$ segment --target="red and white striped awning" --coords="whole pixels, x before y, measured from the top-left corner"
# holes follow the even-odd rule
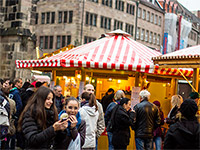
[[[173,52],[166,54],[156,57],[153,58],[153,60],[163,60],[178,59],[199,59],[200,61],[200,45],[196,45],[198,46],[194,46],[187,48],[183,49]]]
[[[159,68],[155,68],[154,63],[153,65],[152,57],[155,57],[161,55],[161,53],[153,50],[132,39],[128,37],[128,33],[119,30],[111,33],[107,36],[87,44],[85,44],[67,51],[62,52],[53,56],[39,60],[16,60],[16,64],[17,68],[26,68],[49,67],[82,67],[89,68],[110,69],[122,70],[135,71],[149,73],[158,73]],[[169,69],[166,69],[164,72],[167,74]],[[173,70],[171,75],[176,75]]]

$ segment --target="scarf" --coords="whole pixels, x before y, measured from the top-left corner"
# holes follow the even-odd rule
[[[77,130],[79,126],[80,126],[81,122],[81,117],[79,111],[76,116],[77,121],[78,121],[76,125]],[[67,135],[70,136],[71,136],[70,127],[71,127],[71,123],[72,122],[68,121],[68,126],[66,130],[67,130]],[[67,113],[65,112],[67,111],[63,110],[59,113],[58,117],[60,121],[60,117],[63,113]]]

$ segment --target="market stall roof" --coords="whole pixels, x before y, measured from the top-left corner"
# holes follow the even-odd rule
[[[195,46],[187,48],[170,53],[159,56],[153,57],[152,59],[154,62],[154,64],[158,64],[159,66],[163,66],[164,68],[169,67],[171,67],[170,68],[175,66],[179,68],[199,68],[200,66],[200,45],[196,45],[198,46]]]
[[[155,68],[154,63],[153,65],[152,57],[160,56],[161,53],[151,49],[138,42],[134,41],[133,39],[129,38],[130,34],[120,30],[116,30],[109,33],[105,37],[89,43],[80,46],[67,51],[62,52],[53,56],[44,58],[39,60],[16,60],[16,64],[17,68],[25,68],[58,67],[62,67],[66,68],[75,67],[94,68],[103,69],[113,69],[120,70],[135,71],[149,73],[155,73],[155,74],[159,73],[169,75],[179,75],[175,68],[174,70],[168,69],[160,71],[158,67]],[[190,76],[192,73],[185,72],[185,76]]]

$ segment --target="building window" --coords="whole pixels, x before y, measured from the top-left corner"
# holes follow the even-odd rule
[[[64,23],[67,23],[68,16],[67,18],[68,12],[66,11],[64,11]]]
[[[88,0],[92,2],[98,3],[98,0]]]
[[[46,24],[49,24],[50,22],[50,12],[47,12]]]
[[[65,47],[66,46],[66,42],[65,44],[66,40],[66,36],[62,36],[62,47]]]
[[[61,40],[61,37],[59,36],[57,36],[57,40],[56,47],[58,50],[61,46],[61,42],[60,44]]]
[[[116,20],[114,20],[114,30],[119,29],[123,30],[123,22]]]
[[[139,39],[140,30],[139,26],[137,29],[137,33],[136,38]]]
[[[111,18],[106,18],[108,17],[101,16],[101,28],[109,29],[110,31],[111,27]]]
[[[138,11],[138,16],[140,19],[141,15],[141,8],[139,8]]]
[[[145,39],[146,42],[148,42],[148,38],[149,32],[150,31],[146,30]]]
[[[49,49],[52,49],[53,47],[53,36],[50,36]]]
[[[157,45],[160,45],[160,35],[158,33],[157,40]]]
[[[146,10],[143,9],[142,18],[143,19],[145,20],[146,18]]]
[[[91,14],[93,13],[86,12],[86,21],[85,19],[86,25],[96,26],[97,22],[97,15],[95,14]]]
[[[149,37],[149,43],[152,43],[152,34],[154,33],[150,32]]]
[[[134,5],[132,5],[128,3],[127,4],[127,11],[125,11],[129,14],[134,15]]]
[[[71,35],[68,35],[67,38],[67,45],[71,44]]]
[[[62,12],[59,12],[58,15],[58,23],[62,23]]]
[[[126,23],[126,27],[125,31],[133,36],[133,30],[134,26]]]
[[[44,41],[43,40],[43,36],[40,36],[40,41],[39,39],[40,43],[39,45],[40,49],[43,49]]]
[[[96,38],[92,37],[84,36],[84,44],[91,42],[96,40]]]
[[[45,22],[45,13],[42,13],[41,17],[42,15],[41,20],[41,24],[44,24]]]
[[[45,36],[45,42],[44,49],[48,49],[48,36]]]
[[[36,13],[35,20],[35,24],[38,24],[38,13]]]
[[[102,5],[104,5],[108,6],[112,8],[112,0],[102,0]]]
[[[55,12],[51,12],[51,24],[54,24],[55,22]]]
[[[150,12],[148,10],[146,20],[149,21],[150,21]]]
[[[73,11],[69,11],[69,23],[72,23],[73,21]]]
[[[140,40],[144,40],[144,31],[146,30],[142,29],[141,32]]]
[[[158,25],[161,26],[161,17],[159,15],[158,21]]]
[[[154,22],[154,24],[157,24],[157,15],[155,15]]]
[[[154,14],[152,12],[151,17],[151,18],[150,22],[153,23]]]
[[[156,44],[156,33],[154,33],[153,38],[153,44]]]
[[[124,11],[124,2],[121,0],[115,0],[115,9],[122,11]]]

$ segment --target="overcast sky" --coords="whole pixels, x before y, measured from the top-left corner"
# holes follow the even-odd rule
[[[178,0],[178,2],[179,2],[185,7],[189,10],[192,11],[196,10],[200,10],[200,0]]]

